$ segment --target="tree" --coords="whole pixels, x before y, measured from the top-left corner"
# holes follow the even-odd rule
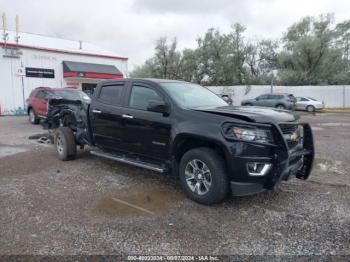
[[[344,57],[347,61],[348,66],[349,66],[350,54],[350,20],[346,20],[346,21],[339,23],[336,26],[336,37],[337,35],[336,43],[338,46],[344,50]]]
[[[291,85],[329,84],[338,82],[334,76],[339,72],[344,70],[344,62],[341,50],[333,44],[336,34],[332,28],[333,15],[322,15],[317,19],[310,17],[304,18],[290,27],[282,40],[284,44],[284,50],[278,54],[280,69],[279,76],[281,83]]]
[[[161,38],[156,42],[155,51],[155,56],[147,60],[142,66],[136,67],[134,71],[131,74],[132,77],[150,77],[166,79],[177,79],[179,76],[181,57],[181,53],[176,50],[177,46],[177,42],[175,38],[169,45],[167,39],[168,38]]]
[[[231,25],[231,31],[225,34],[216,29],[211,28],[202,36],[197,39],[197,47],[193,49],[185,49],[181,52],[177,50],[177,44],[176,39],[169,43],[166,38],[160,38],[156,43],[154,56],[146,60],[144,64],[138,67],[130,75],[134,77],[151,77],[182,80],[199,83],[205,85],[237,85],[270,84],[272,76],[271,72],[278,72],[277,82],[284,85],[343,84],[350,84],[349,68],[350,61],[350,20],[342,22],[334,26],[333,15],[327,14],[316,17],[306,17],[290,26],[280,41],[267,39],[251,41],[245,39],[245,27],[238,23]]]

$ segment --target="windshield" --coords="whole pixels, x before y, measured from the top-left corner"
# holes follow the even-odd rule
[[[196,84],[181,82],[171,82],[167,83],[161,83],[161,85],[175,102],[182,108],[193,108],[210,107],[214,107],[227,106],[228,104],[222,99],[208,89]]]
[[[53,91],[51,95],[49,96],[57,98],[58,97],[70,100],[79,100],[90,101],[90,100],[89,96],[85,93],[81,91],[77,90],[68,91],[68,90],[60,90],[56,91]]]

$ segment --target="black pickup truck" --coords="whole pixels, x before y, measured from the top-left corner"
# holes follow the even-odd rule
[[[125,79],[99,82],[90,103],[60,99],[50,99],[47,125],[54,135],[54,143],[59,159],[64,160],[74,159],[78,146],[89,145],[91,154],[115,160],[162,173],[169,173],[179,178],[183,189],[189,198],[203,204],[213,204],[221,201],[230,193],[237,196],[251,195],[266,190],[271,190],[283,180],[287,180],[292,176],[302,179],[307,179],[311,171],[314,154],[313,136],[309,124],[299,122],[297,115],[285,110],[250,107],[238,107],[230,106],[218,96],[200,85],[180,81],[153,79]]]

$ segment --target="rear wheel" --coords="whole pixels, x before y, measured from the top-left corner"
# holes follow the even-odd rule
[[[71,160],[75,158],[77,152],[75,138],[73,132],[70,128],[66,127],[59,127],[56,131],[54,139],[54,142],[57,154],[59,159],[63,161]]]
[[[315,112],[315,107],[311,105],[310,105],[306,107],[306,110],[309,112]]]
[[[279,104],[275,107],[278,109],[286,109],[286,108],[283,104]]]
[[[40,120],[36,115],[33,109],[31,109],[33,108],[29,109],[29,122],[32,124],[39,124]]]
[[[220,202],[226,197],[229,190],[229,183],[224,159],[212,149],[202,147],[204,148],[199,148],[193,149],[185,153],[180,162],[180,167],[179,174],[182,187],[188,197],[193,200],[199,203],[208,205]]]

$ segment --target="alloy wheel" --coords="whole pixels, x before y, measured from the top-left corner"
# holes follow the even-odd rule
[[[29,115],[30,122],[33,123],[35,122],[35,115],[33,110],[30,110]]]
[[[191,191],[199,195],[204,195],[209,192],[210,189],[212,184],[212,179],[211,172],[207,165],[202,161],[198,159],[193,159],[187,163],[185,170],[185,174],[186,182]]]
[[[58,153],[61,154],[63,153],[64,149],[64,147],[62,139],[59,135],[56,139],[56,148]]]

